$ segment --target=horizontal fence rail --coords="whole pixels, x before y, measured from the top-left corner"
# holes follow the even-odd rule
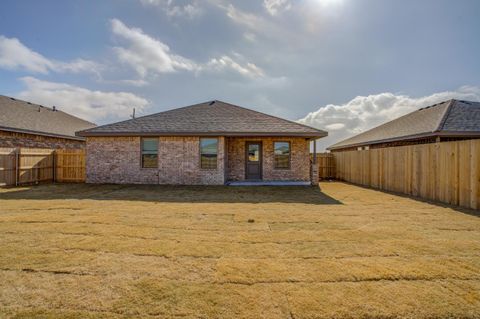
[[[402,193],[449,204],[462,206],[467,208],[480,209],[480,140],[471,140],[404,146],[357,151],[335,152],[336,172],[337,179],[378,189]]]
[[[85,150],[62,150],[23,148],[0,148],[0,186],[9,186],[16,185],[35,184],[45,182],[85,182]]]

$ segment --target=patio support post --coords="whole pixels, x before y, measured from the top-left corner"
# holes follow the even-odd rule
[[[319,182],[319,174],[317,160],[316,141],[316,139],[313,139],[313,159],[311,165],[311,183],[313,186],[317,186]]]

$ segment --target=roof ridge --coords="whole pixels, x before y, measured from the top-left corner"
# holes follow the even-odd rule
[[[451,99],[447,102],[449,103],[446,108],[443,115],[439,122],[435,131],[433,132],[436,132],[441,131],[449,115],[453,105],[458,101],[454,99]]]
[[[320,132],[323,132],[328,134],[328,132],[322,130],[303,124],[290,120],[286,119],[276,116],[265,113],[251,109],[233,104],[219,100],[214,100],[234,107],[235,107],[250,111],[266,116],[277,119],[285,121],[301,126],[316,130]]]
[[[33,107],[35,106],[39,106],[43,108],[45,108],[49,110],[54,110],[51,107],[40,104],[33,102],[28,101],[20,99],[20,98],[3,95],[0,95],[0,97],[4,97],[8,99],[12,100],[16,102],[22,102],[28,104]]]

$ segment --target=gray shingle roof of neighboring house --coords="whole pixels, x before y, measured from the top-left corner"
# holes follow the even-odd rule
[[[297,123],[220,101],[215,100],[145,116],[125,121],[97,127],[76,133],[81,136],[145,136],[149,135],[166,136],[186,136],[190,135],[209,136],[219,135],[228,136],[289,136],[322,137],[327,136],[326,132]]]
[[[70,139],[82,140],[83,139],[75,135],[75,131],[84,130],[96,126],[92,123],[58,110],[9,97],[0,95],[0,130],[39,135],[65,138]]]
[[[327,148],[331,150],[368,145],[374,144],[439,136],[449,136],[454,137],[463,136],[467,137],[472,136],[480,136],[480,102],[474,102],[455,100],[451,100],[422,108],[372,129],[337,143]]]

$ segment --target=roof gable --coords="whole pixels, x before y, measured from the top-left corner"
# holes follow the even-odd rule
[[[480,133],[480,103],[454,100],[450,100],[430,106],[422,108],[374,128],[332,145],[327,149],[338,149],[385,142],[395,141],[412,138],[426,136],[433,136],[445,132],[469,132]]]
[[[297,123],[224,102],[215,100],[145,116],[121,122],[110,124],[79,132],[80,136],[139,135],[244,135],[293,135],[317,137],[326,136],[326,132]]]
[[[64,112],[36,104],[5,96],[0,96],[0,130],[4,130],[28,133],[33,134],[79,139],[75,134],[76,131],[83,130],[94,127],[94,124]]]

